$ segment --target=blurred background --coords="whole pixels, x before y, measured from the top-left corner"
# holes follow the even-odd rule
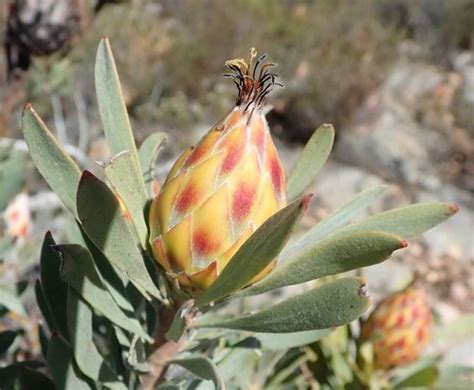
[[[446,361],[474,365],[474,284],[474,196],[474,0],[328,0],[308,1],[236,0],[232,1],[152,0],[3,0],[0,5],[0,141],[0,271],[1,306],[17,305],[13,297],[21,297],[28,314],[14,311],[0,321],[0,328],[19,327],[25,334],[16,353],[18,359],[39,351],[36,329],[37,319],[32,290],[37,274],[38,249],[47,228],[51,230],[58,241],[66,240],[71,219],[35,170],[21,138],[20,121],[21,107],[29,101],[81,166],[95,169],[90,162],[110,158],[103,137],[95,96],[93,73],[96,47],[101,36],[109,35],[138,144],[154,131],[165,131],[170,136],[157,164],[157,175],[162,179],[180,150],[193,143],[232,107],[237,93],[232,83],[221,76],[225,59],[247,56],[252,45],[276,63],[284,88],[277,88],[267,100],[269,122],[288,173],[306,141],[321,123],[334,123],[337,135],[333,155],[314,183],[315,200],[303,223],[310,226],[362,190],[380,182],[390,184],[385,195],[370,212],[420,201],[441,200],[461,206],[458,215],[416,240],[410,241],[407,252],[365,272],[375,298],[404,286],[417,271],[427,288],[438,325],[462,319],[464,342],[433,346],[446,349]]]

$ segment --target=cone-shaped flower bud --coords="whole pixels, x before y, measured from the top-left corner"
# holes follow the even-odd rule
[[[374,355],[375,365],[380,368],[385,369],[406,364],[417,360],[431,340],[431,333],[432,317],[426,293],[422,288],[410,286],[406,289],[390,296],[381,302],[363,325],[361,333],[362,340],[372,340],[374,347]]]
[[[250,63],[240,59],[227,61],[226,66],[233,72],[225,75],[232,78],[239,90],[236,106],[195,145],[184,152],[177,160],[168,175],[159,195],[153,201],[150,211],[149,222],[151,234],[150,238],[156,259],[184,288],[190,291],[203,290],[210,286],[238,249],[261,224],[277,211],[286,205],[286,183],[280,160],[270,134],[262,109],[264,99],[275,84],[276,75],[268,70],[275,64],[264,63],[265,56],[260,57],[253,65],[256,53],[252,48]],[[274,263],[257,275],[254,281],[260,279],[270,271]]]

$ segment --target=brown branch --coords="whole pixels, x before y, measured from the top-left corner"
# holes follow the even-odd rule
[[[160,323],[155,331],[154,338],[155,341],[151,348],[151,352],[148,358],[148,363],[151,369],[148,373],[141,376],[141,390],[151,390],[157,387],[164,380],[167,370],[169,362],[175,358],[184,344],[184,340],[182,339],[177,343],[166,339],[165,335],[172,323],[175,315],[179,307],[175,305],[169,307],[165,307],[161,310],[159,318]]]

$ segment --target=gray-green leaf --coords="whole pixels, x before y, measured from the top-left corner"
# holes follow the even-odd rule
[[[381,232],[349,232],[332,239],[328,238],[293,254],[266,277],[260,281],[244,290],[239,295],[245,296],[259,294],[276,288],[305,282],[326,276],[346,272],[351,270],[376,264],[386,259],[396,250],[406,246],[405,241],[400,237],[392,234]]]
[[[140,163],[141,169],[149,196],[151,196],[151,185],[154,178],[154,168],[155,162],[159,149],[163,142],[167,141],[167,135],[162,132],[157,132],[148,136],[143,142],[140,147],[138,151],[138,155]]]
[[[199,377],[203,379],[212,381],[216,390],[221,390],[226,388],[223,381],[220,377],[215,365],[209,358],[202,356],[198,357],[192,357],[172,360],[170,364],[175,364],[179,365]]]
[[[316,130],[306,145],[299,159],[288,180],[288,199],[292,200],[303,193],[309,186],[320,169],[324,165],[330,154],[333,145],[335,133],[332,125],[324,124]]]
[[[68,344],[60,335],[53,333],[48,346],[47,357],[47,364],[54,383],[58,389],[71,390],[89,390],[90,388],[86,381],[81,376],[79,369],[77,368],[73,359],[71,348]]]
[[[76,194],[81,174],[80,169],[65,151],[30,105],[28,104],[23,111],[22,118],[22,126],[23,134],[28,146],[33,162],[43,177],[49,185],[59,197],[70,212],[77,218],[76,205]]]
[[[61,261],[60,254],[53,248],[56,244],[50,232],[47,232],[42,245],[40,263],[40,268],[41,286],[44,298],[51,314],[54,326],[54,330],[60,331],[64,338],[68,340],[68,333],[66,313],[67,301],[67,285],[60,276]]]
[[[111,321],[117,325],[125,329],[142,337],[148,341],[153,341],[144,331],[132,312],[127,316],[116,303],[105,287],[94,265],[93,260],[89,252],[84,248],[75,244],[56,246],[61,253],[63,258],[62,277],[80,296],[94,308]]]
[[[383,231],[399,235],[405,238],[410,238],[428,230],[454,215],[458,210],[457,206],[445,203],[421,203],[390,210],[380,213],[348,226],[335,232],[334,235],[338,235],[342,233],[360,231]]]
[[[370,206],[373,202],[388,187],[385,185],[377,185],[361,192],[330,215],[319,222],[310,229],[300,238],[294,242],[290,242],[283,250],[281,254],[281,258],[284,258],[296,252],[298,252],[307,246],[312,244],[339,228],[344,226],[362,213],[366,208]]]
[[[129,224],[122,215],[117,199],[108,187],[89,172],[85,171],[82,176],[79,186],[77,198],[77,207],[79,218],[84,230],[92,241],[104,254],[109,261],[118,269],[123,272],[144,296],[148,297],[148,294],[160,299],[161,295],[151,278],[145,265],[143,256],[136,243],[133,233]]]
[[[108,387],[115,389],[126,389],[126,386],[120,382],[110,366],[104,359],[99,352],[93,340],[92,321],[92,312],[88,305],[84,302],[76,291],[70,288],[67,297],[67,312],[69,333],[75,359],[78,366],[85,375],[94,380],[103,383]]]
[[[126,106],[124,101],[119,78],[112,52],[109,39],[105,37],[100,42],[98,47],[95,65],[95,84],[99,110],[106,138],[112,153],[116,154],[125,150],[129,150],[135,163],[138,167],[137,151]]]
[[[365,284],[361,279],[350,277],[327,283],[320,287],[292,297],[284,301],[253,314],[249,314],[238,318],[219,321],[214,318],[204,316],[197,319],[190,325],[194,327],[202,327],[223,328],[271,333],[286,333],[329,328],[346,324],[356,319],[368,308],[370,300],[365,291]]]
[[[137,165],[133,161],[130,151],[123,151],[113,157],[105,168],[106,176],[115,192],[123,201],[129,213],[127,217],[131,218],[136,231],[139,243],[146,249],[148,230],[145,219],[144,212],[145,205],[147,201],[147,195],[142,177]]]

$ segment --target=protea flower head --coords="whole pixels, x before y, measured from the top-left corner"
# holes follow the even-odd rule
[[[385,369],[406,364],[417,360],[431,340],[431,333],[432,317],[426,292],[420,287],[410,286],[404,290],[389,296],[378,305],[362,327],[361,336],[363,340],[371,340],[373,344],[375,365],[380,368]]]
[[[225,65],[232,72],[223,76],[232,78],[239,91],[236,106],[195,145],[187,149],[177,160],[168,175],[159,195],[154,198],[150,211],[149,222],[151,234],[150,238],[156,259],[181,286],[188,290],[203,290],[210,286],[238,249],[265,220],[286,205],[286,183],[280,160],[270,134],[267,122],[262,111],[265,97],[276,83],[276,74],[269,71],[274,64],[265,63],[265,54],[254,62],[257,54],[255,49],[251,49],[250,62],[240,59],[228,60]],[[254,278],[253,283],[266,275],[274,267],[274,261]]]

